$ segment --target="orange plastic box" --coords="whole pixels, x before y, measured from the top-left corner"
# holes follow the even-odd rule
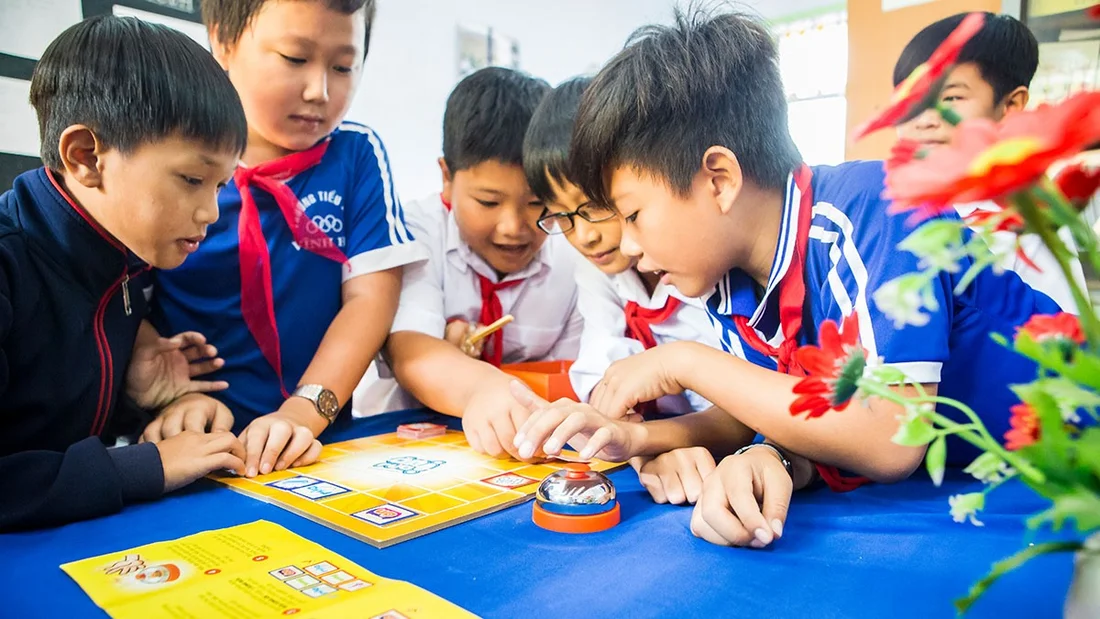
[[[551,402],[561,398],[566,398],[576,401],[577,397],[571,386],[568,373],[573,361],[554,361],[528,362],[502,365],[501,370],[520,379],[530,387],[537,395]]]

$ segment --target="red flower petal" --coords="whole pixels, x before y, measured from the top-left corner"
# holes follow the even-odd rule
[[[836,356],[813,346],[804,346],[795,351],[794,356],[799,365],[810,375],[825,378],[833,376],[837,370]]]
[[[1055,315],[1034,315],[1023,325],[1017,328],[1017,333],[1027,333],[1034,341],[1039,342],[1056,338],[1064,338],[1079,345],[1083,344],[1086,340],[1078,318],[1074,315],[1063,312]]]
[[[1084,208],[1100,186],[1100,168],[1089,168],[1080,163],[1075,163],[1065,168],[1055,177],[1054,182],[1069,201],[1080,210]]]

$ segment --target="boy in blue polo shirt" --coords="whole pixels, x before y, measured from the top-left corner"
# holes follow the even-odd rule
[[[882,197],[884,171],[880,161],[811,168],[804,166],[787,130],[785,101],[774,42],[764,26],[739,15],[680,17],[675,25],[646,27],[599,73],[581,101],[573,144],[581,188],[594,199],[615,205],[624,223],[621,252],[639,257],[638,269],[657,273],[687,296],[704,296],[726,353],[695,342],[675,342],[634,355],[612,365],[586,405],[536,402],[527,394],[526,403],[536,409],[516,438],[522,456],[540,448],[555,454],[567,440],[585,444],[583,452],[617,458],[664,452],[704,440],[674,419],[639,425],[616,420],[638,404],[690,388],[770,440],[826,467],[836,467],[885,482],[903,479],[919,466],[925,449],[892,444],[902,407],[879,398],[852,402],[845,411],[809,421],[789,413],[799,376],[789,375],[796,347],[815,341],[818,325],[856,314],[863,347],[930,391],[963,401],[980,413],[994,436],[1008,428],[1009,407],[1017,401],[1007,385],[1033,380],[1035,365],[995,344],[990,333],[1010,334],[1034,313],[1057,313],[1057,304],[1023,283],[1016,274],[985,271],[961,293],[953,292],[967,267],[937,276],[934,296],[940,309],[898,329],[871,297],[886,281],[919,270],[917,257],[896,247],[912,231],[905,216],[889,216]],[[807,484],[813,473],[807,462],[765,442],[724,459],[706,481],[693,517],[693,532],[715,543],[762,546],[780,536],[792,488]],[[840,489],[844,478],[831,475],[825,479]]]
[[[183,33],[133,18],[97,17],[72,26],[51,43],[34,69],[29,96],[38,117],[44,167],[22,174],[0,198],[0,497],[0,531],[47,526],[110,514],[133,502],[152,499],[218,469],[243,470],[244,447],[227,429],[232,419],[202,394],[175,398],[188,387],[188,376],[172,376],[164,368],[187,366],[178,349],[163,346],[155,337],[135,346],[148,303],[142,291],[150,284],[149,269],[179,267],[217,217],[216,193],[231,175],[248,135],[244,115],[234,89],[207,52]],[[137,433],[155,408],[171,416],[178,405],[191,410],[189,429],[160,442],[114,447],[117,437]],[[216,354],[201,345],[193,350],[201,355]]]
[[[190,329],[205,334],[219,349],[226,365],[213,376],[229,383],[229,389],[216,395],[232,410],[247,451],[246,474],[251,476],[315,461],[321,449],[316,439],[348,404],[352,391],[386,338],[396,310],[404,266],[423,257],[409,232],[392,181],[386,152],[376,132],[362,125],[342,121],[361,77],[375,8],[372,0],[280,2],[260,0],[206,0],[202,7],[215,56],[239,92],[249,124],[249,143],[232,183],[218,196],[222,220],[210,228],[207,240],[184,268],[158,274],[155,295],[155,324],[163,333]]]

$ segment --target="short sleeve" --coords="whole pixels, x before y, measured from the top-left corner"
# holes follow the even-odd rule
[[[349,133],[354,141],[355,164],[350,198],[345,206],[345,220],[348,226],[346,251],[351,268],[345,272],[344,280],[367,274],[413,263],[425,258],[425,250],[415,239],[406,219],[405,213],[394,186],[388,155],[380,138],[372,129],[360,125],[343,124],[340,131]]]
[[[404,271],[398,309],[390,332],[413,331],[439,338],[444,338],[446,322],[443,286],[444,250],[443,230],[445,222],[442,216],[434,216],[426,211],[424,204],[413,204],[410,209],[408,220],[409,229],[416,237],[427,258],[409,266]]]

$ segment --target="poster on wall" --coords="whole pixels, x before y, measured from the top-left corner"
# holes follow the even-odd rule
[[[1039,66],[1030,86],[1032,106],[1045,102],[1056,102],[1078,91],[1100,89],[1100,25],[1086,14],[1086,9],[1095,4],[1095,0],[1033,0],[1023,3],[1023,13],[1025,22],[1039,42]]]
[[[65,29],[84,18],[109,14],[131,16],[164,24],[182,31],[208,47],[205,31],[201,24],[200,0],[1,0],[3,17],[0,21],[0,107],[4,112],[0,125],[0,191],[10,187],[16,176],[23,172],[40,166],[37,120],[28,101],[30,80],[39,57],[51,41]]]
[[[502,34],[490,27],[482,28],[459,25],[457,29],[457,79],[460,79],[484,67],[497,66],[515,69],[521,69],[520,54],[520,45],[517,39]]]

